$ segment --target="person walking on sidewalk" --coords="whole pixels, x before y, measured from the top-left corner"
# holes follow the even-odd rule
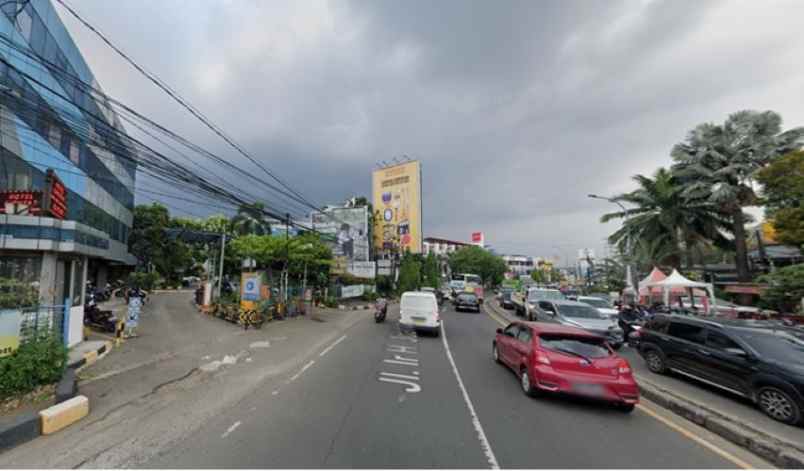
[[[141,289],[136,285],[126,292],[126,301],[128,306],[125,337],[128,338],[133,337],[137,337],[136,330],[138,324],[140,312],[144,295]]]

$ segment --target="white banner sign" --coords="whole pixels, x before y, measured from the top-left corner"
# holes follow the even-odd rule
[[[356,277],[370,279],[374,279],[376,270],[375,267],[375,262],[350,262],[347,268],[347,272],[352,275]]]
[[[365,290],[364,285],[354,285],[350,286],[341,286],[341,298],[349,298],[358,297],[364,294]]]

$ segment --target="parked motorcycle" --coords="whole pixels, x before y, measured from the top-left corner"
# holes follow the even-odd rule
[[[97,304],[94,294],[89,294],[85,303],[84,310],[84,325],[98,329],[105,332],[114,333],[116,329],[117,319],[113,314],[112,311],[104,310],[100,310]]]
[[[375,304],[375,310],[374,317],[376,323],[380,323],[384,321],[387,315],[387,311],[388,305],[387,301],[385,299],[379,298]]]

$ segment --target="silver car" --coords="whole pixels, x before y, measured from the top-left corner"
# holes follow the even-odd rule
[[[582,302],[563,300],[542,300],[537,302],[535,313],[538,321],[543,322],[557,323],[580,328],[605,337],[610,345],[616,350],[620,348],[625,341],[623,331],[619,326],[616,319],[603,317],[595,308]]]

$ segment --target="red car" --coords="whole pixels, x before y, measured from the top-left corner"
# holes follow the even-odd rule
[[[545,392],[559,392],[607,401],[616,404],[622,411],[631,412],[639,401],[639,391],[628,362],[617,354],[606,342],[605,338],[578,328],[550,323],[530,322],[515,322],[502,329],[498,329],[493,344],[493,356],[496,361],[509,367],[519,374],[522,390],[530,396],[537,396]]]

